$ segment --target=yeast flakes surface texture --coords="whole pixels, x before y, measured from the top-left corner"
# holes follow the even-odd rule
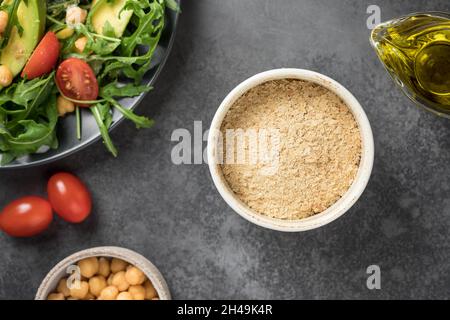
[[[359,128],[352,114],[344,102],[334,93],[319,85],[299,80],[291,80],[286,79],[266,82],[250,90],[236,101],[227,114],[220,129],[225,138],[227,129],[277,129],[279,133],[278,169],[274,175],[266,175],[262,169],[268,165],[260,162],[256,164],[248,162],[237,164],[225,163],[221,165],[225,180],[236,195],[250,208],[263,215],[281,219],[302,219],[324,211],[342,197],[354,180],[358,170],[361,154],[361,140]],[[230,156],[224,147],[225,159]],[[233,153],[237,152],[236,147]]]

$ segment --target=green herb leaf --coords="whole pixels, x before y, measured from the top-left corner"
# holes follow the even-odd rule
[[[151,47],[158,42],[161,31],[164,24],[164,6],[160,1],[137,0],[128,0],[123,10],[133,10],[134,14],[139,18],[137,29],[128,37],[124,37],[122,44],[121,51],[124,56],[131,56],[137,45],[147,45]]]
[[[84,35],[88,40],[85,47],[84,52],[89,54],[93,52],[94,53],[100,55],[109,55],[121,44],[121,40],[117,38],[104,35],[100,35],[89,31],[87,27],[82,24],[78,24],[75,28],[78,33]]]
[[[111,152],[114,157],[117,157],[118,153],[118,152],[111,139],[109,135],[108,129],[109,125],[105,124],[104,113],[104,109],[102,113],[101,109],[104,108],[102,104],[100,104],[90,108],[91,111],[96,121],[103,139],[103,141],[107,149]]]
[[[152,88],[144,85],[136,86],[132,84],[120,85],[115,81],[110,83],[106,85],[100,89],[100,94],[99,94],[102,98],[106,99],[114,97],[133,97],[138,95],[144,92],[149,92]]]
[[[15,114],[11,121],[7,124],[7,128],[10,130],[15,128],[21,121],[27,119],[29,115],[33,112],[35,108],[44,102],[49,96],[55,86],[54,80],[54,71],[50,75],[39,78],[36,78],[30,81],[23,80],[17,84],[17,85],[11,100],[15,104],[26,107],[23,111]]]
[[[53,148],[57,148],[58,144],[56,136],[55,129],[58,117],[56,109],[56,96],[53,95],[41,106],[42,108],[40,115],[37,119],[30,119],[18,121],[21,129],[16,135],[3,126],[0,126],[0,149],[2,152],[2,163],[5,164],[6,162],[22,156],[37,152],[41,147],[46,146]],[[43,119],[42,115],[45,115],[45,119]]]
[[[128,109],[127,109],[122,106],[116,101],[114,99],[110,99],[109,102],[117,109],[122,113],[124,117],[134,122],[136,126],[136,128],[149,128],[153,126],[154,122],[153,120],[143,116],[139,116],[135,114],[132,110]]]

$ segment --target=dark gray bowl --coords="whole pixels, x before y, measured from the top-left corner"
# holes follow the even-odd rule
[[[75,117],[72,115],[60,120],[58,124],[57,133],[59,144],[58,150],[50,150],[44,153],[34,154],[29,155],[16,160],[4,166],[0,166],[0,170],[11,168],[21,168],[34,166],[48,163],[57,160],[81,150],[101,138],[98,127],[91,113],[86,110],[82,110],[81,114],[82,118],[82,139],[78,140],[76,136],[76,124]],[[179,13],[169,9],[166,9],[166,25],[163,31],[160,41],[152,59],[152,67],[146,74],[143,80],[143,84],[150,86],[155,82],[159,74],[162,70],[172,47],[175,38],[175,34]],[[136,97],[121,99],[120,102],[123,106],[129,109],[134,109],[146,94],[144,93]],[[113,123],[110,130],[114,129],[124,118],[120,112],[114,112],[113,117]],[[176,0],[179,4],[181,0]]]

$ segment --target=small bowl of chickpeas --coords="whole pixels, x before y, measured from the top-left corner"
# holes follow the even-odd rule
[[[128,249],[117,247],[98,247],[78,252],[66,258],[55,266],[47,275],[42,282],[35,297],[36,300],[170,300],[171,296],[167,284],[158,269],[142,255]]]

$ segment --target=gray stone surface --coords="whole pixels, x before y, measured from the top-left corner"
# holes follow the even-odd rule
[[[366,7],[376,2],[364,0],[185,0],[175,46],[167,65],[153,90],[137,110],[156,119],[154,129],[137,131],[131,123],[124,123],[111,134],[120,150],[119,158],[113,159],[99,142],[74,155],[49,165],[29,169],[0,172],[0,204],[23,195],[43,193],[47,178],[53,171],[66,170],[76,173],[88,184],[93,193],[95,209],[91,218],[81,225],[70,225],[57,218],[46,233],[34,239],[13,239],[1,234],[0,283],[0,299],[29,299],[33,297],[41,280],[53,265],[75,251],[99,245],[118,245],[141,252],[158,266],[168,282],[174,297],[179,299],[238,298],[302,299],[345,298],[448,298],[450,293],[450,122],[417,108],[395,88],[368,43],[369,31],[366,27]],[[194,120],[202,120],[206,130],[222,98],[239,82],[258,72],[277,67],[295,67],[311,69],[331,76],[351,90],[364,106],[373,127],[376,146],[375,165],[372,178],[360,201],[341,219],[318,230],[295,234],[286,234],[263,229],[245,221],[228,208],[214,188],[206,165],[175,166],[171,162],[171,132],[178,127],[193,130]],[[448,0],[420,0],[399,1],[377,0],[384,20],[414,11],[450,9]],[[366,267],[376,263],[382,268],[382,290],[370,292],[366,287]]]

